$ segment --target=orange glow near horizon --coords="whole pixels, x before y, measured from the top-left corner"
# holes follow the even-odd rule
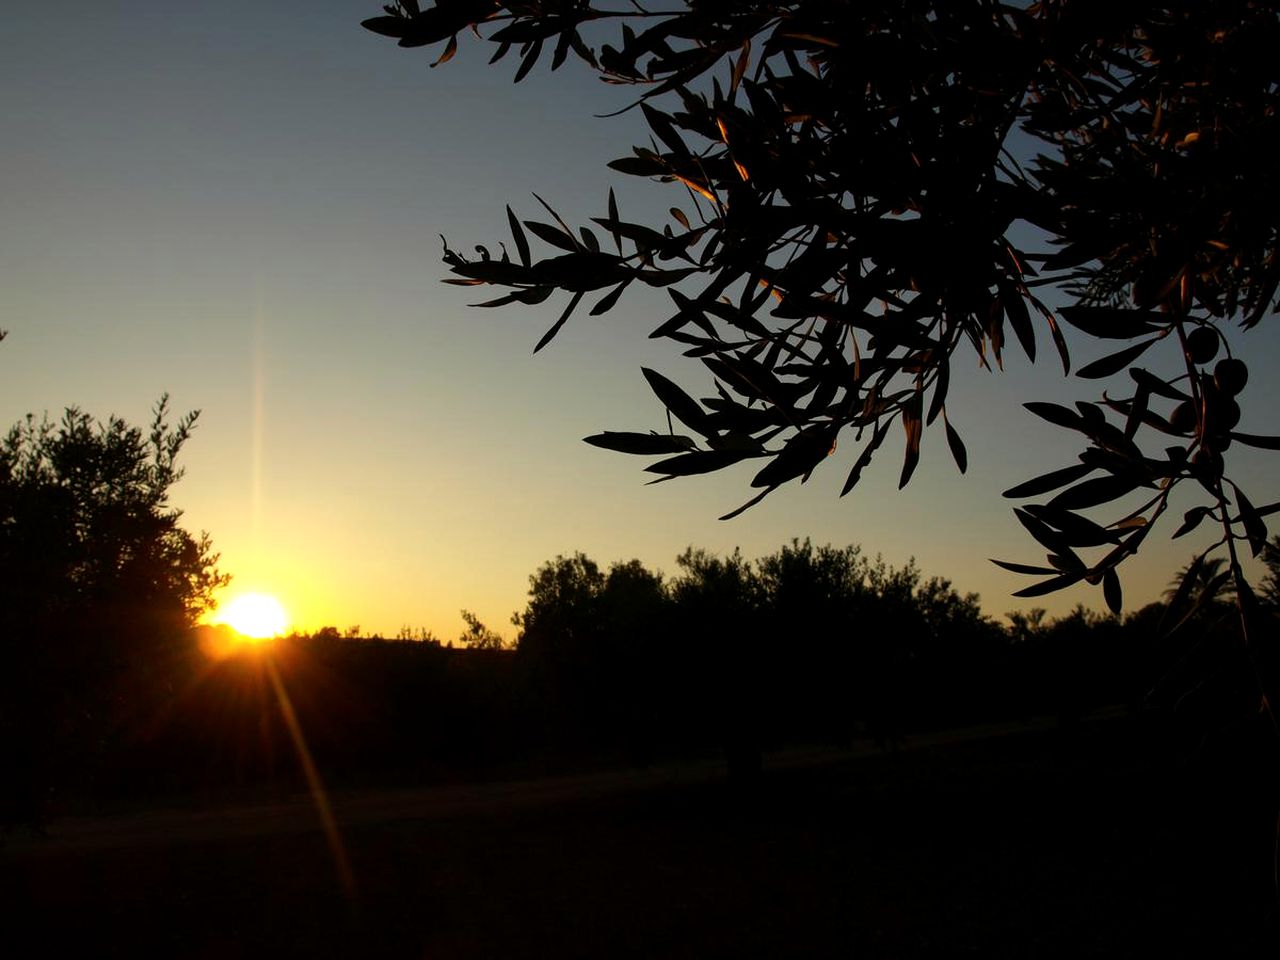
[[[253,640],[263,640],[284,634],[289,625],[289,617],[283,605],[273,596],[263,593],[242,593],[232,599],[219,609],[210,622],[214,624],[225,624],[243,636]]]

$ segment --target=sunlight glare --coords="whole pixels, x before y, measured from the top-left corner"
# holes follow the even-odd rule
[[[262,640],[283,634],[289,622],[286,611],[277,599],[269,595],[258,593],[245,593],[231,600],[217,615],[215,622],[226,624],[239,633],[251,639]]]

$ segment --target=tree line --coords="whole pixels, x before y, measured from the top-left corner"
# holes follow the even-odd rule
[[[186,533],[167,497],[194,414],[171,426],[163,399],[148,432],[72,410],[58,423],[24,421],[0,445],[0,610],[4,631],[0,729],[7,822],[113,799],[296,786],[299,774],[280,700],[283,689],[321,769],[334,783],[413,782],[724,754],[734,775],[751,776],[766,748],[800,743],[846,744],[867,736],[892,750],[902,736],[922,730],[1051,714],[1068,721],[1098,707],[1118,704],[1170,713],[1201,734],[1250,724],[1256,692],[1231,594],[1234,582],[1221,563],[1194,563],[1177,573],[1167,599],[1121,617],[1081,609],[1049,621],[1042,610],[1011,614],[1006,625],[983,614],[977,598],[910,564],[897,568],[854,547],[795,540],[755,560],[689,547],[670,578],[634,559],[603,566],[582,553],[552,558],[533,572],[513,645],[468,612],[458,644],[443,645],[428,631],[403,630],[394,640],[329,627],[259,646],[218,643],[218,628],[195,626],[226,579],[207,538]],[[1270,617],[1280,610],[1280,537],[1265,550],[1267,575],[1256,588]]]
[[[721,756],[734,777],[751,778],[767,749],[796,745],[850,746],[861,740],[893,752],[905,736],[950,727],[1056,717],[1065,728],[1097,708],[1123,707],[1182,740],[1187,751],[1208,739],[1226,742],[1257,726],[1248,666],[1230,593],[1214,569],[1203,571],[1196,589],[1206,595],[1170,602],[1184,572],[1177,572],[1169,597],[1121,617],[1082,608],[1052,619],[1042,609],[1011,613],[1006,624],[983,614],[976,595],[959,593],[946,579],[925,575],[914,562],[896,568],[854,546],[817,545],[796,540],[759,559],[688,548],[669,578],[634,559],[602,565],[582,553],[556,556],[531,573],[528,598],[511,644],[472,616],[457,643],[443,643],[425,631],[404,631],[398,640],[327,628],[283,638],[270,647],[247,647],[211,667],[173,715],[173,726],[151,745],[170,759],[145,764],[181,781],[184,757],[203,757],[218,778],[201,789],[298,781],[291,749],[265,673],[267,657],[278,669],[322,771],[334,784],[437,782],[459,778],[532,775],[599,765],[639,765],[681,758]],[[1276,615],[1280,544],[1272,544],[1263,592]]]

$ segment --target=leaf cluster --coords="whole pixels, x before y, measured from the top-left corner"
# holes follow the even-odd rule
[[[1226,475],[1222,453],[1233,442],[1274,449],[1280,442],[1236,431],[1245,369],[1209,369],[1228,318],[1253,327],[1272,307],[1280,281],[1277,89],[1266,50],[1280,47],[1280,23],[1273,5],[1249,0],[1140,6],[1062,0],[1025,6],[978,0],[694,3],[658,10],[608,8],[583,0],[505,3],[403,3],[365,25],[408,46],[448,39],[442,60],[452,56],[464,28],[497,45],[494,60],[517,48],[521,80],[549,47],[554,70],[572,52],[604,81],[634,88],[650,139],[610,165],[621,174],[667,182],[683,195],[660,226],[625,219],[611,190],[605,215],[576,231],[539,198],[551,221],[507,218],[516,255],[468,257],[444,245],[452,283],[497,286],[507,292],[482,306],[535,305],[564,292],[569,301],[534,349],[553,340],[588,294],[591,316],[609,312],[634,282],[667,289],[672,309],[652,330],[701,364],[711,392],[697,397],[655,370],[642,371],[668,415],[667,432],[601,432],[586,442],[621,452],[663,458],[646,468],[661,481],[754,461],[753,495],[731,518],[791,480],[805,480],[845,442],[855,452],[841,493],[849,493],[897,423],[901,427],[901,486],[918,466],[925,428],[939,421],[957,468],[966,470],[969,454],[947,406],[953,361],[962,347],[998,368],[1011,341],[1032,361],[1046,337],[1067,373],[1071,365],[1063,321],[1088,338],[1128,342],[1077,371],[1088,380],[1132,371],[1133,395],[1069,408],[1035,403],[1032,412],[1087,441],[1079,463],[1013,488],[1019,498],[1060,490],[1047,504],[1019,508],[1018,519],[1049,552],[1047,565],[1003,564],[1047,577],[1023,594],[1038,595],[1084,580],[1102,584],[1108,604],[1120,606],[1119,562],[1136,551],[1181,481],[1197,480],[1212,502],[1185,518],[1181,534],[1211,516],[1225,528],[1220,545],[1244,540],[1255,554],[1266,540],[1265,516]],[[1178,342],[1186,363],[1169,375],[1133,365],[1160,342]],[[1147,500],[1105,524],[1084,513],[1134,495]],[[1139,433],[1163,435],[1164,454],[1151,456],[1139,446]],[[616,22],[619,33],[603,44],[584,31]],[[1040,296],[1046,287],[1074,302],[1057,312]],[[1084,559],[1081,548],[1104,548],[1100,559]],[[536,257],[529,234],[549,252]]]

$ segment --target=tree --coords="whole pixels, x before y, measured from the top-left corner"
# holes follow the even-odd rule
[[[472,612],[464,609],[460,612],[467,628],[459,636],[459,643],[463,646],[473,649],[486,650],[502,650],[505,645],[502,636],[489,628]]]
[[[1261,587],[1262,598],[1273,613],[1280,613],[1280,535],[1275,535],[1268,544],[1261,557],[1267,569],[1267,573]]]
[[[1197,563],[1195,559],[1178,570],[1163,595],[1171,613],[1182,614],[1190,607],[1191,612],[1207,614],[1214,612],[1220,613],[1231,605],[1234,595],[1230,571],[1226,569],[1226,561],[1222,556],[1202,559]],[[1179,604],[1174,606],[1175,599]]]
[[[871,685],[889,686],[888,671],[873,671],[873,665],[887,665],[891,658],[880,655],[892,648],[905,654],[907,645],[902,623],[889,630],[867,580],[872,566],[856,545],[841,548],[825,545],[815,548],[808,538],[794,541],[757,561],[760,619],[765,623],[770,688],[765,696],[778,716],[770,725],[787,725],[806,734],[847,742],[854,729],[856,711],[879,714],[879,698],[870,695]]]
[[[541,566],[530,578],[529,599],[524,613],[513,616],[512,621],[520,630],[517,648],[520,653],[555,663],[575,661],[591,644],[590,636],[595,632],[595,605],[605,586],[606,579],[595,562],[581,552],[570,557],[559,556]]]
[[[550,342],[589,293],[592,315],[605,314],[634,282],[667,288],[675,309],[652,333],[680,344],[711,376],[714,395],[696,399],[660,372],[643,372],[669,416],[666,432],[603,432],[586,441],[608,449],[663,458],[646,469],[665,480],[756,460],[755,494],[728,518],[831,459],[841,439],[857,450],[842,492],[852,489],[896,422],[904,432],[900,486],[913,476],[925,427],[939,421],[960,471],[968,453],[946,406],[952,357],[965,346],[999,367],[1010,338],[1034,361],[1039,328],[1070,371],[1063,321],[1093,340],[1123,344],[1076,372],[1091,381],[1127,373],[1124,387],[1073,408],[1031,401],[1028,410],[1085,441],[1079,461],[1006,490],[1013,499],[1052,497],[1015,510],[1019,520],[1049,555],[1046,564],[998,563],[1041,580],[1017,594],[1037,597],[1082,581],[1099,584],[1113,612],[1121,607],[1120,563],[1137,552],[1178,489],[1200,486],[1208,499],[1187,511],[1175,537],[1209,520],[1222,532],[1206,552],[1224,551],[1246,626],[1257,614],[1239,559],[1242,545],[1257,555],[1267,543],[1266,515],[1228,475],[1224,455],[1233,444],[1280,450],[1280,440],[1236,430],[1248,370],[1223,333],[1229,321],[1251,329],[1274,307],[1280,276],[1280,180],[1273,160],[1280,148],[1280,99],[1269,52],[1280,47],[1280,22],[1273,4],[1252,0],[1134,5],[1052,0],[1021,6],[982,0],[689,3],[660,10],[606,7],[587,0],[441,0],[428,8],[403,0],[364,26],[409,48],[444,43],[438,64],[454,57],[466,29],[497,45],[494,61],[517,48],[519,82],[549,48],[553,71],[572,53],[605,81],[634,88],[652,140],[610,165],[618,172],[675,184],[683,201],[656,227],[624,219],[611,191],[606,215],[576,232],[543,202],[553,222],[508,217],[515,256],[466,258],[446,243],[443,257],[460,285],[495,285],[507,292],[480,305],[539,304],[562,292],[569,302],[534,350]],[[1250,643],[1265,702],[1280,701],[1274,654]],[[1178,348],[1168,370],[1135,365],[1166,340]],[[611,45],[596,36],[616,21],[622,37]],[[528,233],[554,251],[535,260]],[[1046,288],[1068,303],[1055,311],[1040,295]]]
[[[591,733],[597,703],[601,695],[597,663],[603,642],[599,604],[607,580],[595,562],[581,552],[569,557],[559,556],[541,565],[531,577],[525,612],[513,615],[512,622],[519,630],[516,645],[517,658],[543,700],[554,737],[568,739]]]
[[[195,425],[199,412],[189,414],[170,426],[167,394],[156,404],[148,433],[114,416],[102,424],[76,408],[68,408],[58,424],[30,417],[12,428],[0,443],[0,588],[6,593],[0,614],[10,626],[39,631],[54,622],[84,624],[140,616],[176,627],[191,626],[213,603],[213,593],[230,579],[218,571],[207,533],[195,538],[178,525],[183,513],[169,504],[169,489],[183,476],[175,461]]]
[[[180,527],[181,511],[169,504],[169,489],[183,476],[175,461],[196,423],[196,412],[170,426],[167,395],[157,404],[147,433],[113,416],[104,424],[73,407],[56,423],[31,417],[13,427],[0,443],[0,685],[0,746],[13,790],[7,793],[9,817],[28,818],[36,812],[36,792],[67,776],[58,765],[81,773],[101,756],[110,737],[121,736],[126,716],[135,718],[169,689],[182,635],[213,602],[213,593],[230,579],[219,571],[208,535],[193,536]]]

